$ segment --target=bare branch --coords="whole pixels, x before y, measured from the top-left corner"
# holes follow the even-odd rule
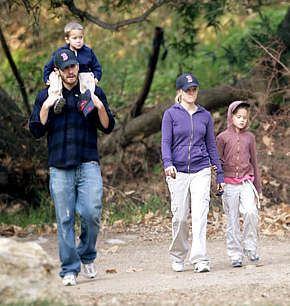
[[[105,29],[107,29],[113,32],[113,31],[117,31],[119,28],[132,24],[140,23],[144,21],[147,21],[147,17],[154,11],[164,5],[172,3],[173,4],[182,4],[180,3],[187,4],[196,5],[198,4],[198,0],[194,1],[184,0],[159,0],[155,2],[153,2],[152,6],[141,15],[139,17],[127,19],[114,24],[104,22],[95,16],[92,15],[85,11],[83,11],[79,9],[75,6],[74,0],[65,0],[64,3],[73,14],[77,16],[83,21],[86,19],[99,26]]]
[[[265,47],[251,35],[250,34],[248,35],[252,38],[251,39],[255,41],[255,43],[259,45],[268,55],[283,67],[288,73],[290,76],[290,70],[275,56],[270,52],[269,52],[267,48]]]

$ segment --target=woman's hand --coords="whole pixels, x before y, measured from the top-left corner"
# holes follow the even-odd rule
[[[165,171],[165,175],[168,176],[173,177],[171,178],[176,178],[176,175],[177,171],[175,167],[174,166],[170,166],[166,168]]]
[[[216,173],[217,169],[217,166],[216,165],[212,165],[213,172],[214,170]]]
[[[222,195],[224,191],[225,183],[224,182],[222,183],[218,183],[217,186],[217,195]]]
[[[217,185],[217,189],[221,191],[224,191],[224,188],[226,184],[223,182],[218,184]]]

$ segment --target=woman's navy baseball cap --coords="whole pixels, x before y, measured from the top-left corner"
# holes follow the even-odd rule
[[[198,81],[196,77],[194,75],[188,74],[184,74],[179,77],[178,78],[176,82],[176,90],[183,89],[181,90],[186,91],[191,87],[199,87]]]

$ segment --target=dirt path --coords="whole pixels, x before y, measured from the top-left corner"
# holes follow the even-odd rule
[[[69,292],[73,304],[82,305],[176,305],[290,305],[290,237],[259,237],[259,245],[260,263],[256,266],[249,263],[245,259],[243,268],[233,269],[227,257],[224,236],[217,239],[209,236],[207,244],[208,255],[211,260],[211,272],[199,274],[193,272],[193,268],[187,262],[186,269],[183,273],[172,272],[168,248],[171,239],[169,231],[161,236],[154,232],[145,233],[140,231],[118,233],[106,231],[100,233],[98,243],[98,256],[97,263],[99,271],[97,278],[90,281],[86,280],[81,274],[78,278],[78,285],[74,287],[64,287]],[[54,235],[38,238],[38,241],[42,246],[55,261],[55,274],[59,273],[59,264],[57,248],[57,237]]]

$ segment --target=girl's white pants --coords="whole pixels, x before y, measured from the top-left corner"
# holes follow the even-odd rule
[[[191,264],[195,264],[199,262],[209,263],[209,259],[206,255],[206,235],[207,217],[209,208],[211,177],[211,168],[206,168],[196,173],[186,173],[178,172],[175,179],[167,176],[167,181],[171,197],[171,210],[173,215],[172,222],[172,232],[173,240],[169,248],[172,260],[176,262],[183,262],[187,255],[189,250],[189,238],[188,221],[189,209],[191,206],[192,226],[192,244],[190,252],[189,261]]]
[[[255,194],[253,184],[248,180],[238,184],[226,184],[222,198],[223,208],[226,214],[227,222],[227,250],[228,256],[232,259],[242,258],[244,254],[243,249],[254,251],[257,249],[257,236],[258,216],[258,212],[255,201]],[[240,219],[240,214],[243,214],[243,232],[241,237],[239,217]]]
[[[92,94],[95,90],[95,86],[94,75],[92,72],[84,72],[79,74],[78,76],[80,84],[80,89],[81,93],[85,93],[85,92],[88,88]],[[61,78],[57,73],[53,71],[50,75],[49,77],[50,85],[48,89],[48,94],[50,95],[53,93],[62,96],[62,82]]]

